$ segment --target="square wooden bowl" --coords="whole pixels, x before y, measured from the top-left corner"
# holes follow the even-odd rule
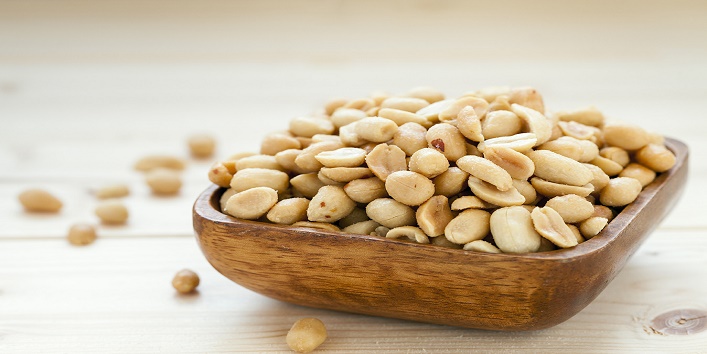
[[[219,199],[224,190],[216,186],[210,187],[199,196],[194,205],[193,222],[199,244],[205,256],[215,269],[233,281],[247,288],[275,299],[306,306],[440,324],[492,330],[535,330],[554,326],[572,317],[593,301],[623,267],[629,258],[677,202],[687,179],[688,147],[675,139],[666,139],[666,145],[676,154],[677,164],[670,170],[663,173],[641,192],[637,200],[623,209],[599,235],[573,248],[532,254],[491,254],[403,242],[372,236],[331,232],[235,219],[220,212]]]

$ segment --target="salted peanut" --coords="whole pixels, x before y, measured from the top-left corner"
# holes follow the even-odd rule
[[[466,145],[466,154],[469,155],[483,157],[483,153],[480,151],[478,149],[475,145],[472,144],[467,142]]]
[[[615,176],[619,174],[623,170],[623,166],[616,162],[598,155],[597,157],[590,161],[590,164],[596,165],[601,169],[609,176]]]
[[[340,228],[330,223],[324,222],[299,221],[291,225],[294,227],[300,227],[326,231],[335,232],[339,232]]]
[[[656,172],[640,164],[636,163],[630,163],[623,169],[619,175],[619,177],[630,177],[635,179],[639,181],[643,187],[644,187],[651,183],[656,177]]]
[[[228,188],[227,190],[223,192],[222,196],[220,198],[220,210],[223,212],[225,209],[227,201],[231,196],[237,193],[236,191],[231,188]]]
[[[466,188],[469,174],[457,167],[451,167],[432,180],[435,187],[435,194],[450,197],[457,194]]]
[[[552,122],[540,112],[531,108],[514,103],[511,105],[511,109],[521,120],[528,128],[529,132],[534,134],[537,140],[535,146],[542,144],[549,140],[552,134]]]
[[[284,171],[288,172],[292,172],[296,174],[300,174],[307,173],[308,171],[298,166],[295,162],[296,159],[302,151],[298,149],[289,149],[277,153],[275,156],[275,160],[277,164],[281,166]]]
[[[226,205],[223,212],[237,218],[249,220],[255,220],[266,214],[278,201],[277,190],[267,187],[254,187],[241,192],[237,192],[226,201]]]
[[[554,197],[547,201],[545,205],[552,208],[561,216],[565,223],[577,223],[591,217],[594,212],[594,206],[584,198],[573,194]]]
[[[234,154],[230,156],[226,159],[224,160],[224,164],[227,166],[226,162],[232,162],[235,164],[239,160],[243,158],[255,155],[257,154],[253,152],[240,152]],[[279,134],[283,134],[287,135],[291,133],[287,132],[282,132]],[[235,170],[233,170],[232,173],[235,173]]]
[[[582,235],[578,227],[574,225],[570,224],[567,224],[567,225],[570,229],[575,237],[578,243],[578,244],[586,241],[584,237]]]
[[[338,108],[330,117],[331,121],[337,129],[367,117],[368,115],[363,111],[357,109],[345,108]]]
[[[400,126],[406,123],[416,123],[421,125],[425,127],[430,127],[433,123],[421,116],[414,113],[396,109],[383,108],[378,111],[379,117],[385,118],[390,120],[394,122],[399,126]]]
[[[316,134],[330,134],[334,132],[335,128],[333,123],[329,120],[320,118],[308,117],[296,117],[290,121],[289,128],[290,132],[296,136],[310,138]]]
[[[486,209],[495,208],[496,206],[488,203],[479,198],[475,196],[463,196],[455,199],[454,200],[451,205],[451,210],[479,209]]]
[[[525,203],[525,198],[511,183],[511,188],[505,191],[500,191],[493,185],[489,183],[472,176],[468,177],[468,184],[472,192],[481,199],[489,203],[500,206],[508,206],[521,205]]]
[[[345,104],[342,108],[346,108],[357,109],[363,111],[365,111],[377,105],[375,101],[371,98],[358,98],[360,99],[355,99],[350,101]]]
[[[633,178],[625,177],[615,177],[617,178],[612,178],[607,186],[600,191],[600,201],[602,205],[609,206],[618,207],[627,205],[634,201],[638,196],[642,189],[641,182]]]
[[[580,162],[589,162],[595,159],[599,154],[599,150],[598,145],[588,140],[579,140],[581,146],[583,150],[582,154],[578,160]]]
[[[465,244],[463,247],[464,250],[486,253],[491,253],[498,254],[502,253],[500,249],[488,242],[483,240],[478,240]]]
[[[366,207],[366,212],[369,218],[388,228],[393,228],[401,226],[414,225],[416,221],[415,216],[415,211],[410,207],[391,198],[380,198],[372,201]]]
[[[247,168],[249,169],[240,170],[235,174],[231,181],[231,187],[238,192],[244,191],[251,188],[258,187],[268,187],[280,192],[284,192],[289,186],[289,176],[285,172],[270,169],[252,168]]]
[[[607,147],[600,150],[599,154],[603,157],[611,160],[619,164],[624,167],[630,163],[630,157],[627,151],[623,149],[616,147]]]
[[[186,143],[189,145],[189,151],[193,157],[203,159],[201,158],[211,157],[216,149],[216,140],[212,136],[203,134],[199,134],[190,136]]]
[[[525,200],[524,205],[528,205],[536,203],[537,198],[537,193],[535,189],[530,182],[526,181],[528,180],[513,179],[513,185],[524,198]]]
[[[310,139],[312,139],[312,143],[316,143],[326,141],[334,141],[340,143],[341,143],[341,139],[339,135],[327,134],[316,134]]]
[[[390,174],[385,181],[385,188],[389,195],[394,199],[406,205],[415,206],[422,204],[434,194],[435,188],[432,181],[418,173],[410,171],[397,171]]]
[[[171,156],[159,155],[153,155],[144,157],[137,161],[133,168],[139,171],[145,172],[155,168],[166,168],[178,170],[183,170],[185,167],[185,163],[183,159]]]
[[[94,226],[89,224],[75,224],[70,227],[67,236],[67,240],[73,245],[81,246],[90,244],[94,242],[97,238],[96,231]]]
[[[494,241],[497,247],[505,253],[521,253],[536,252],[540,246],[542,236],[535,230],[533,222],[531,218],[531,212],[520,206],[516,206],[498,209],[491,214],[490,221],[490,230]]]
[[[418,115],[423,117],[432,123],[440,122],[439,114],[448,107],[456,101],[453,99],[444,99],[446,100],[439,101],[431,104],[415,112]]]
[[[193,292],[198,286],[200,282],[199,276],[194,272],[188,269],[183,269],[176,273],[172,281],[172,286],[180,293],[184,294]]]
[[[489,161],[505,170],[513,179],[526,180],[532,176],[535,170],[535,166],[532,160],[527,156],[521,153],[507,147],[500,147],[492,146],[486,148],[484,151],[483,156]]]
[[[310,173],[294,176],[290,181],[291,185],[304,196],[308,198],[313,198],[321,187],[325,185],[318,177],[317,173]]]
[[[511,136],[520,133],[522,128],[522,121],[516,114],[510,111],[510,105],[507,110],[497,110],[487,113],[486,117],[481,122],[482,134],[485,139],[489,139],[506,136]]]
[[[416,87],[408,91],[406,95],[410,97],[419,98],[424,100],[431,104],[445,99],[445,95],[440,91],[436,89],[429,87]]]
[[[557,122],[563,134],[563,135],[572,137],[581,140],[591,140],[594,136],[594,131],[595,127],[588,126],[583,124],[572,121],[568,122],[564,121]]]
[[[512,179],[509,173],[499,166],[488,160],[481,157],[473,156],[465,156],[457,160],[457,166],[472,176],[489,183],[495,186],[500,191],[506,191],[512,188]]]
[[[273,223],[290,225],[296,222],[307,220],[307,211],[309,204],[309,200],[305,198],[287,198],[289,199],[284,199],[276,203],[266,214],[267,219]]]
[[[488,118],[489,114],[490,113],[494,111],[502,111],[500,110],[510,111],[511,109],[511,105],[509,101],[509,97],[504,95],[500,95],[502,96],[498,96],[492,101],[490,101],[486,118]]]
[[[440,195],[432,197],[422,204],[419,207],[416,212],[416,218],[418,226],[423,230],[425,234],[431,237],[435,237],[444,234],[444,230],[447,224],[451,221],[454,216],[451,211],[447,197]]]
[[[326,184],[336,184],[334,183],[327,183],[327,179],[328,180],[338,183],[347,183],[351,181],[361,179],[368,178],[373,176],[373,174],[369,168],[365,167],[335,167],[331,168],[323,167],[318,174],[318,177]]]
[[[470,140],[475,142],[479,142],[484,140],[484,136],[482,134],[482,129],[480,120],[475,111],[473,107],[467,106],[460,110],[457,116],[456,121],[456,125],[462,135],[463,135]]]
[[[243,170],[249,168],[256,168],[269,169],[282,171],[286,170],[277,162],[276,156],[266,155],[255,155],[246,157],[239,159],[236,163],[236,170]]]
[[[542,97],[539,92],[535,89],[530,87],[522,87],[518,88],[513,88],[509,95],[509,102],[512,104],[517,104],[522,106],[527,107],[538,112],[542,114],[544,113],[544,105]]]
[[[339,128],[339,134],[341,142],[345,146],[361,146],[369,142],[359,136],[356,131],[356,127],[358,122],[354,122],[349,124],[348,124]]]
[[[489,223],[491,214],[487,211],[475,209],[469,209],[463,211],[449,222],[445,228],[444,234],[447,239],[453,243],[458,244],[466,244],[473,241],[482,239],[489,233],[490,229]]]
[[[436,177],[446,171],[449,167],[449,162],[443,154],[437,150],[429,148],[424,148],[417,151],[410,157],[409,166],[409,170],[423,175],[428,178]]]
[[[650,143],[650,138],[647,132],[641,127],[634,125],[622,123],[607,123],[603,129],[603,137],[606,145],[619,147],[629,151],[637,150]]]
[[[423,99],[410,97],[390,97],[383,101],[380,106],[382,110],[384,108],[389,108],[401,110],[414,113],[429,105],[430,103]]]
[[[301,145],[300,141],[293,137],[285,134],[279,133],[271,134],[264,137],[261,143],[260,153],[264,155],[275,155],[280,152],[290,149],[300,149]]]
[[[158,168],[149,171],[146,175],[146,182],[154,194],[161,195],[173,195],[178,193],[181,188],[182,184],[181,178],[178,171],[162,168]]]
[[[405,123],[399,127],[393,138],[393,144],[397,146],[404,151],[407,156],[411,156],[417,151],[427,147],[427,143],[426,139],[427,129],[422,125],[415,123]]]
[[[365,210],[357,207],[350,213],[346,216],[344,218],[340,219],[338,223],[340,227],[345,228],[351,225],[361,222],[366,221],[371,219],[367,215]]]
[[[550,138],[548,141],[556,140],[557,139],[563,136],[563,133],[559,126],[560,125],[555,124],[554,126],[553,124],[552,133]]]
[[[308,353],[312,351],[322,344],[327,339],[327,331],[322,321],[315,318],[304,318],[295,322],[287,334],[286,341],[290,349],[299,353]],[[198,285],[198,278],[197,276],[195,285],[193,285],[192,290]],[[173,285],[181,292],[175,283],[173,280]]]
[[[556,153],[574,160],[579,161],[582,157],[584,153],[584,147],[581,142],[581,141],[575,138],[566,136],[563,136],[555,140],[551,140],[537,147],[538,150],[547,150]]]
[[[312,144],[312,139],[310,138],[295,136],[295,137],[300,143],[302,149],[304,149],[308,147]]]
[[[648,132],[649,138],[649,143],[659,145],[665,145],[665,139],[663,135],[653,132]]]
[[[455,161],[457,160],[466,154],[465,138],[454,125],[446,123],[441,123],[435,125],[428,129],[426,137],[429,147],[433,148],[443,153],[449,161]]]
[[[307,217],[309,221],[325,222],[332,223],[337,221],[343,218],[352,212],[356,208],[356,203],[348,197],[342,188],[337,186],[323,186],[312,199],[307,210]]]
[[[391,173],[398,171],[406,171],[407,169],[406,155],[404,151],[395,145],[389,145],[384,143],[377,146],[366,155],[365,162],[374,175],[383,181],[385,181]]]
[[[333,98],[326,103],[324,107],[325,113],[326,115],[330,116],[337,110],[342,107],[349,102],[349,100],[345,98]]]
[[[481,98],[473,96],[465,96],[458,99],[440,111],[438,117],[440,122],[448,122],[456,119],[463,108],[470,106],[475,111],[475,115],[481,120],[486,115],[488,108],[488,102]]]
[[[356,234],[368,235],[373,232],[375,232],[375,229],[381,225],[372,220],[360,221],[362,222],[355,223],[343,228],[342,231],[344,232]]]
[[[594,211],[591,217],[600,217],[605,218],[610,221],[614,218],[614,213],[611,208],[601,205],[594,205]]]
[[[556,211],[550,207],[545,207],[541,208],[536,208],[532,211],[531,216],[535,230],[542,236],[561,248],[567,248],[576,246],[578,243],[576,238],[571,230]]]
[[[376,231],[370,234],[372,235],[376,235],[382,237],[386,237],[388,232],[390,231],[390,228],[381,225],[374,230]]]
[[[102,223],[107,224],[114,224],[114,225],[127,223],[126,222],[129,216],[129,213],[127,208],[120,200],[116,199],[110,199],[102,201],[98,204],[95,210],[95,213],[101,221]]]
[[[482,98],[488,102],[492,102],[496,100],[500,96],[504,96],[508,97],[511,95],[512,89],[506,86],[496,86],[494,87],[488,87],[484,88],[471,92],[466,93],[463,95],[470,95]]]
[[[580,163],[567,157],[561,155],[548,150],[535,150],[527,153],[527,156],[532,160],[535,165],[535,169],[534,174],[539,177],[551,182],[566,184],[577,186],[583,186],[590,182],[593,178],[592,172],[586,167]]]
[[[358,179],[348,182],[343,188],[347,195],[356,202],[361,203],[368,203],[376,199],[388,196],[388,194],[385,188],[385,182],[375,177],[372,178]]]
[[[584,221],[580,224],[579,229],[580,233],[587,239],[593,238],[595,236],[600,232],[606,227],[608,223],[608,219],[603,217],[591,217]]]
[[[556,116],[562,121],[572,121],[580,123],[585,125],[599,127],[603,125],[605,120],[604,116],[597,108],[593,107],[589,107],[570,111],[564,111],[556,113]]]
[[[124,184],[113,184],[111,185],[106,185],[99,188],[95,191],[95,196],[100,199],[118,198],[127,196],[130,194],[129,187]]]
[[[402,237],[406,237],[412,241],[422,244],[429,244],[430,241],[427,235],[420,228],[412,226],[399,226],[401,227],[391,228],[386,234],[385,238],[397,239]]]
[[[219,186],[224,187],[229,187],[233,176],[227,167],[221,162],[215,162],[211,167],[208,173],[208,177],[211,182]]]
[[[323,165],[317,160],[315,156],[322,152],[336,150],[343,147],[342,143],[334,141],[322,141],[324,142],[314,143],[303,150],[299,154],[295,159],[295,164],[305,171],[310,172],[318,171]]]
[[[586,163],[582,164],[589,169],[593,175],[593,179],[589,182],[593,187],[593,192],[598,192],[606,186],[609,182],[610,178],[602,169],[595,165]]]
[[[353,167],[360,166],[365,161],[366,151],[360,148],[345,147],[334,150],[319,152],[315,157],[324,167]]]
[[[378,117],[367,117],[355,123],[355,132],[360,138],[367,141],[379,143],[388,141],[388,140],[392,139],[398,127],[396,123],[389,119]]]
[[[532,185],[538,193],[546,197],[551,198],[564,195],[575,194],[584,197],[588,196],[594,191],[594,187],[589,183],[583,186],[576,186],[551,182],[534,176],[530,181]]]
[[[637,151],[635,157],[636,161],[646,167],[651,169],[656,172],[665,172],[674,166],[676,162],[675,155],[669,150],[665,146],[653,144],[649,144]]]
[[[519,152],[525,152],[530,150],[537,145],[537,139],[535,133],[520,133],[510,136],[504,136],[490,139],[486,139],[478,144],[477,147],[479,151],[484,152],[486,147],[492,146],[497,147],[505,147],[510,148]]]

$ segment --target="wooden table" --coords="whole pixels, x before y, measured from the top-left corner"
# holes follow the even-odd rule
[[[293,321],[305,316],[320,317],[328,326],[329,338],[319,352],[467,352],[471,351],[538,352],[707,352],[706,318],[688,319],[680,326],[693,329],[684,335],[664,333],[652,321],[668,311],[687,309],[707,310],[707,220],[704,206],[707,195],[707,115],[707,4],[696,1],[654,2],[595,1],[590,4],[510,1],[484,2],[425,1],[395,2],[360,1],[250,2],[210,1],[192,2],[124,1],[96,2],[48,1],[7,1],[0,3],[0,280],[0,353],[79,352],[287,352],[284,336]],[[208,161],[190,160],[179,197],[154,198],[132,165],[141,156],[159,152],[187,157],[185,138],[196,131],[217,136],[220,156],[258,148],[260,137],[268,131],[284,128],[291,117],[309,113],[331,96],[359,97],[377,88],[396,93],[421,84],[442,88],[451,96],[479,87],[498,85],[534,85],[544,94],[547,106],[556,110],[595,105],[611,117],[636,123],[688,142],[692,154],[690,178],[682,201],[595,302],[569,321],[548,330],[523,333],[504,333],[462,329],[304,308],[268,299],[230,282],[210,267],[196,245],[191,227],[190,204],[207,185]],[[69,225],[81,221],[95,222],[93,188],[111,182],[129,183],[132,193],[125,200],[132,214],[126,227],[100,227],[100,240],[87,247],[71,247],[64,237]],[[59,215],[32,215],[22,212],[15,195],[30,185],[48,188],[66,203]],[[203,278],[197,294],[179,297],[169,283],[175,271],[190,267]]]

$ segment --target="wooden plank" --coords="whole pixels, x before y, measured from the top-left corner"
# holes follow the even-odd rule
[[[707,277],[707,260],[702,256],[707,250],[707,241],[702,232],[658,232],[650,238],[597,300],[569,321],[547,330],[518,333],[477,331],[310,309],[270,300],[231,283],[208,266],[192,239],[180,238],[150,239],[100,239],[94,244],[83,248],[72,247],[62,240],[28,240],[0,241],[0,352],[111,352],[116,350],[136,352],[222,352],[285,351],[284,336],[290,325],[299,317],[312,316],[322,318],[329,330],[329,339],[321,348],[323,352],[352,351],[383,352],[422,351],[426,350],[457,352],[504,350],[508,352],[526,351],[564,353],[568,350],[594,352],[618,351],[625,352],[665,351],[698,352],[707,346],[707,332],[678,336],[656,334],[651,328],[651,319],[669,310],[691,308],[707,310],[707,286],[694,280]],[[177,296],[169,283],[174,273],[185,266],[200,274],[202,281],[197,295]]]

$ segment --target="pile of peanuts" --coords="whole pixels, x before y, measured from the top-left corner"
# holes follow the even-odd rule
[[[293,118],[287,131],[271,133],[263,139],[259,154],[241,152],[215,164],[207,174],[212,182],[226,189],[220,201],[222,211],[236,218],[382,237],[482,252],[499,253],[540,252],[572,247],[598,234],[622,207],[634,201],[644,187],[675,164],[675,155],[665,147],[663,137],[631,124],[607,122],[602,113],[593,107],[564,112],[546,113],[542,97],[534,88],[493,87],[468,93],[448,100],[443,93],[431,88],[415,88],[405,94],[395,96],[379,93],[360,99],[335,99],[326,104],[322,111],[312,116]]]

